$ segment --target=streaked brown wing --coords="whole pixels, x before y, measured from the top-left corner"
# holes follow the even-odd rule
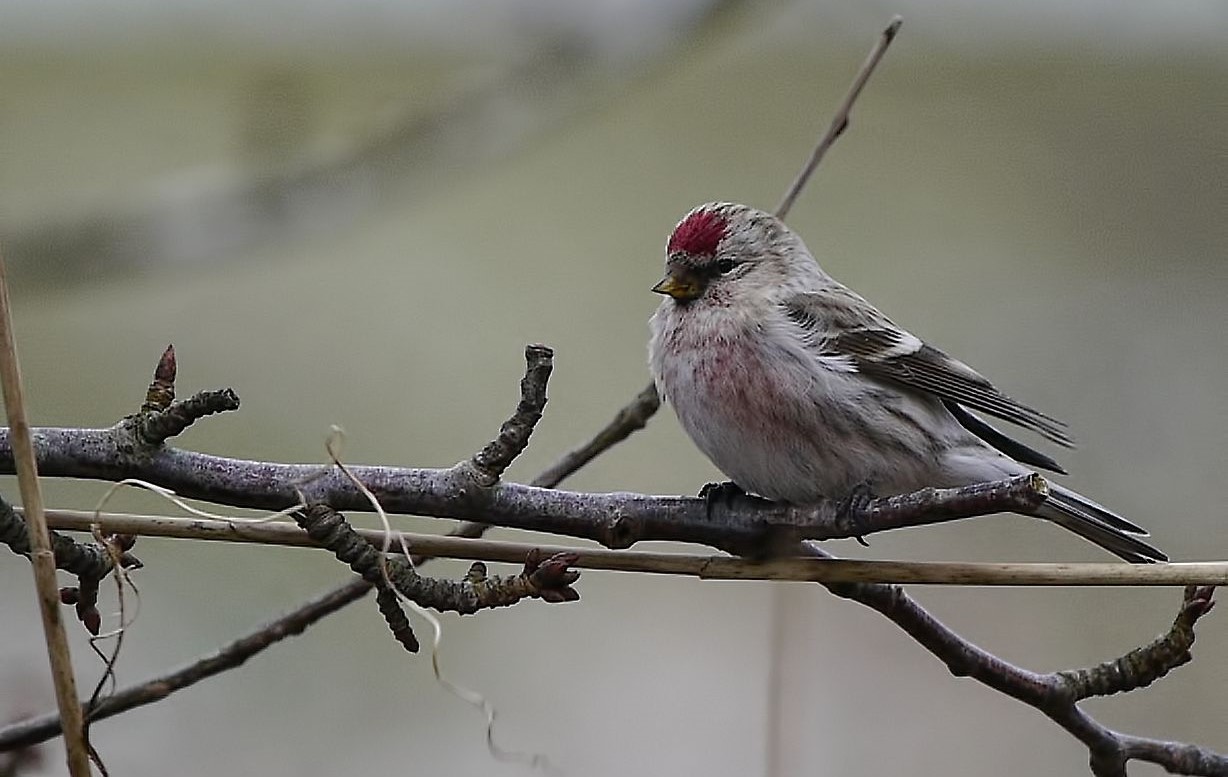
[[[891,381],[988,414],[1031,430],[1062,446],[1074,447],[1064,423],[1008,397],[977,372],[896,326],[861,298],[847,291],[848,299],[840,299],[838,305],[829,300],[830,294],[800,294],[785,303],[786,315],[808,333],[807,342],[820,356],[848,358],[864,374]]]

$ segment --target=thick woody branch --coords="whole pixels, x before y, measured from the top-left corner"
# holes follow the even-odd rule
[[[618,549],[645,540],[689,541],[724,548],[753,548],[767,542],[841,538],[1001,511],[1028,512],[1046,498],[1045,482],[1037,476],[952,490],[932,490],[874,500],[847,510],[835,502],[799,507],[738,498],[727,504],[700,499],[629,494],[587,494],[498,482],[505,469],[525,447],[546,403],[546,386],[552,367],[552,351],[542,345],[528,345],[518,408],[494,439],[469,460],[449,469],[427,469],[349,466],[349,471],[377,497],[386,512],[433,516],[590,539]],[[186,451],[166,446],[164,441],[206,415],[239,408],[239,398],[229,389],[202,392],[158,410],[173,395],[174,351],[169,348],[160,362],[144,410],[107,429],[34,429],[35,448],[40,471],[47,476],[117,480],[136,477],[174,490],[182,496],[255,509],[281,510],[300,503],[300,498],[341,511],[369,509],[368,498],[344,472],[315,465],[248,461]],[[642,426],[660,405],[654,387],[648,386],[591,442],[568,454],[536,481],[549,486]],[[15,465],[8,430],[0,430],[0,472],[12,472]],[[463,526],[462,534],[479,535],[477,526]]]
[[[798,539],[843,537],[1005,510],[1029,512],[1047,497],[1045,482],[1036,475],[962,489],[930,490],[867,502],[846,512],[833,503],[800,508],[747,499],[711,504],[701,499],[623,494],[584,494],[503,483],[486,486],[473,473],[483,471],[471,461],[448,470],[348,467],[372,491],[387,510],[468,519],[593,539],[612,547],[624,547],[644,539],[666,539],[696,542],[730,550],[744,550]],[[896,586],[877,583],[828,583],[831,590],[882,612],[942,660],[958,676],[968,676],[1040,709],[1088,745],[1097,774],[1120,774],[1131,757],[1161,763],[1210,765],[1213,774],[1222,756],[1189,745],[1169,746],[1145,738],[1126,739],[1099,725],[1074,705],[1083,696],[1123,691],[1150,682],[1179,665],[1188,648],[1193,622],[1206,608],[1189,604],[1187,628],[1177,628],[1156,647],[1111,663],[1111,668],[1074,671],[1077,681],[1023,670],[976,647],[945,627]],[[366,495],[334,469],[322,474],[318,466],[242,461],[182,451],[162,445],[150,449],[137,432],[139,415],[104,430],[39,430],[36,440],[39,460],[47,474],[114,479],[139,476],[189,495],[240,506],[279,508],[298,502],[300,486],[313,499],[334,508],[367,509]],[[569,591],[570,559],[555,562],[556,576],[545,585],[528,571],[502,585],[490,586],[484,578],[442,587],[412,574],[396,584],[430,605],[458,609],[497,605],[559,588]],[[523,447],[544,403],[544,370],[534,370],[532,353],[518,412],[481,455],[487,478],[496,477]],[[412,634],[388,588],[378,602],[399,640],[411,647]],[[697,572],[704,577],[722,576],[721,565],[734,560],[712,559]],[[0,433],[0,470],[11,460],[6,434]],[[365,539],[350,537],[354,550],[378,556]],[[654,397],[639,396],[651,413]],[[1127,679],[1114,686],[1114,673]]]
[[[728,505],[688,497],[652,496],[631,493],[589,494],[506,483],[475,487],[470,468],[432,469],[350,465],[349,470],[376,495],[386,512],[468,520],[510,528],[534,530],[593,540],[615,549],[650,540],[695,542],[721,548],[754,546],[770,538],[825,540],[850,537],[890,529],[931,524],[1002,511],[1028,512],[1046,497],[1044,481],[1036,475],[954,489],[927,489],[913,494],[875,499],[844,512],[837,502],[792,506],[738,498]],[[281,510],[299,503],[300,492],[309,502],[326,504],[340,511],[369,510],[368,500],[344,474],[335,470],[322,473],[318,465],[250,461],[209,455],[162,446],[152,450],[134,444],[132,426],[125,422],[108,429],[35,429],[35,441],[40,471],[46,476],[104,479],[140,478],[173,490],[182,496],[253,509]],[[0,430],[0,473],[12,472],[13,462],[7,430]]]

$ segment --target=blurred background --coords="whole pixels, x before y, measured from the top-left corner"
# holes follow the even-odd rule
[[[825,266],[915,332],[975,365],[1010,393],[1071,422],[1082,447],[1063,456],[1072,485],[1153,529],[1154,541],[1178,560],[1228,559],[1222,492],[1228,328],[1228,6],[1218,2],[752,2],[271,0],[83,3],[0,0],[0,235],[14,286],[17,331],[35,424],[102,427],[137,408],[161,350],[171,341],[179,352],[179,393],[231,385],[244,409],[195,425],[177,444],[234,457],[319,462],[330,423],[346,428],[348,461],[446,467],[488,440],[514,404],[525,342],[544,341],[558,352],[547,417],[510,476],[523,481],[599,427],[647,382],[644,347],[665,236],[682,213],[704,200],[732,199],[772,209],[826,123],[873,40],[894,12],[907,22],[836,146],[789,218]],[[1008,774],[1081,773],[1085,749],[1038,714],[947,671],[886,620],[810,585],[727,583],[585,572],[577,605],[529,604],[445,622],[443,669],[496,704],[501,746],[544,753],[570,775]],[[329,775],[361,770],[490,775],[524,773],[487,755],[481,716],[434,685],[428,658],[403,655],[367,600],[219,678],[95,727],[93,739],[114,775]],[[141,540],[141,607],[117,669],[124,684],[191,660],[346,577],[332,560],[313,551]],[[920,600],[976,643],[1037,671],[1088,665],[1120,654],[1165,630],[1180,603],[1178,590],[916,589]],[[1126,731],[1228,749],[1228,619],[1216,612],[1201,628],[1195,662],[1151,689],[1087,705],[1105,722]],[[1106,555],[1051,526],[1010,515],[873,537],[871,549],[833,542],[834,553],[912,560],[1107,560]],[[577,489],[691,493],[717,476],[666,412],[567,484]],[[28,564],[8,555],[0,567],[0,717],[53,708]],[[91,509],[107,487],[100,483],[48,483],[50,506]],[[72,624],[81,686],[91,688],[101,668]],[[127,494],[109,507],[165,511],[160,500]],[[37,774],[63,773],[62,748],[54,743]],[[401,519],[406,528],[443,531],[439,521]],[[436,563],[431,573],[460,576],[465,564]]]

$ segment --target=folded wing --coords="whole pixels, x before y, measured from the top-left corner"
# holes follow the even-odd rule
[[[804,331],[807,343],[820,357],[845,359],[864,374],[934,395],[949,405],[955,403],[1027,428],[1064,447],[1074,447],[1064,423],[1008,397],[977,372],[898,327],[856,294],[845,288],[831,292],[798,294],[783,304],[787,316]],[[952,411],[961,424],[996,447],[1023,461],[1032,453],[1032,465],[1055,469],[1052,460],[1015,442],[970,414]],[[1007,441],[1018,448],[1006,451],[998,444]],[[1045,463],[1035,461],[1036,456],[1044,457]]]

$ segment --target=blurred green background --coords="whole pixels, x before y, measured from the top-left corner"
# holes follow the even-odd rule
[[[320,461],[329,424],[344,426],[350,462],[447,466],[488,440],[515,402],[524,343],[542,341],[557,349],[549,409],[512,479],[524,480],[606,421],[647,382],[644,348],[665,235],[690,206],[716,198],[774,207],[886,19],[901,11],[907,23],[838,143],[789,218],[824,265],[915,332],[975,365],[1010,393],[1071,422],[1082,447],[1064,456],[1072,485],[1153,529],[1154,541],[1177,560],[1228,559],[1220,484],[1224,469],[1228,252],[1228,7],[1218,3],[828,3],[463,3],[124,3],[111,6],[0,1],[0,236],[13,277],[17,330],[35,424],[100,427],[137,408],[162,347],[173,341],[180,357],[179,393],[231,385],[244,409],[196,425],[178,442],[196,450],[271,460]],[[570,775],[1005,774],[1081,773],[1084,748],[1034,712],[947,671],[883,618],[806,585],[718,583],[586,572],[574,606],[531,604],[445,622],[444,670],[497,705],[502,746],[546,753]],[[93,739],[115,775],[327,775],[363,771],[514,775],[525,770],[489,759],[480,715],[434,685],[428,659],[403,655],[366,601],[217,679],[98,726]],[[185,662],[346,577],[321,553],[142,539],[141,608],[118,667],[125,684]],[[1181,597],[1177,590],[917,589],[918,598],[977,643],[1037,671],[1086,665],[1120,654],[1167,628]],[[1151,689],[1087,705],[1105,722],[1126,731],[1228,748],[1228,626],[1218,612],[1201,629],[1195,662]],[[1097,550],[1052,527],[1011,515],[874,537],[870,550],[833,542],[837,554],[913,559],[1106,560]],[[568,483],[577,489],[691,493],[717,476],[666,412]],[[0,567],[0,716],[48,710],[52,702],[28,565],[11,555]],[[104,483],[48,483],[51,506],[92,508]],[[91,687],[100,667],[73,628],[82,686]],[[158,499],[126,494],[111,507],[166,511]],[[44,774],[63,773],[59,744],[48,747]],[[407,528],[443,530],[437,521],[402,519]],[[432,572],[460,576],[465,565],[440,563]]]

